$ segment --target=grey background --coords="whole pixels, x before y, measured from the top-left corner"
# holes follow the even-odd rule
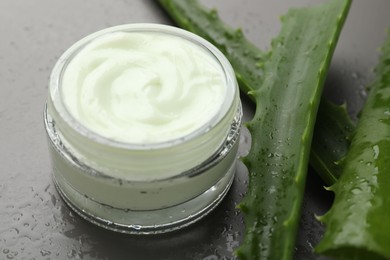
[[[232,253],[242,239],[243,229],[243,218],[234,207],[242,197],[246,188],[246,168],[240,163],[238,167],[238,173],[231,191],[220,207],[203,220],[187,229],[172,234],[148,237],[136,237],[105,231],[86,222],[71,212],[59,197],[51,180],[51,172],[43,125],[42,113],[47,93],[48,78],[54,64],[63,51],[80,38],[99,29],[120,24],[137,22],[172,23],[152,0],[128,0],[116,1],[100,0],[68,1],[52,0],[1,0],[0,5],[0,259],[202,259],[206,260],[223,259],[234,259]],[[351,114],[356,114],[366,96],[365,86],[372,77],[372,70],[377,60],[378,49],[385,37],[385,28],[390,26],[390,0],[376,0],[372,1],[356,0],[353,4],[333,59],[326,84],[325,94],[340,102],[347,100]],[[324,1],[219,0],[203,1],[207,7],[216,7],[224,20],[233,27],[242,27],[248,38],[261,48],[267,49],[271,38],[278,33],[280,26],[278,18],[290,7],[319,3]],[[323,183],[310,171],[308,178],[302,217],[296,249],[295,259],[326,259],[312,254],[311,249],[319,241],[323,228],[314,218],[314,214],[323,214],[332,202],[332,195],[322,190]],[[248,151],[250,138],[244,129],[240,151],[243,155]],[[246,121],[253,115],[253,107],[243,98]]]

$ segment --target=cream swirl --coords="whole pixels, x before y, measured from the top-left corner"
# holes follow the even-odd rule
[[[62,79],[62,94],[65,105],[72,116],[93,132],[110,139],[130,143],[158,143],[176,139],[187,135],[206,125],[218,113],[226,94],[226,80],[221,66],[210,53],[188,40],[179,37],[153,32],[114,32],[96,38],[77,53],[67,66]]]

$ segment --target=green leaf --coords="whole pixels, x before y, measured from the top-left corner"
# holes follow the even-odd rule
[[[335,200],[333,206],[327,214],[320,218],[327,226],[326,232],[320,244],[316,247],[316,251],[343,259],[390,259],[390,198],[389,194],[390,182],[390,32],[383,48],[383,53],[376,71],[376,78],[371,87],[370,93],[362,111],[361,116],[349,149],[343,164],[343,170],[342,175],[338,182],[330,188],[335,194]]]
[[[333,0],[318,6],[308,8],[292,9],[282,19],[282,29],[277,38],[273,40],[271,53],[264,65],[264,76],[261,89],[255,91],[254,95],[256,100],[257,107],[254,119],[247,124],[252,136],[252,148],[245,161],[250,173],[249,191],[240,205],[245,214],[246,234],[244,241],[237,252],[241,259],[288,259],[292,258],[304,189],[313,129],[324,81],[337,40],[350,5],[350,1]]]

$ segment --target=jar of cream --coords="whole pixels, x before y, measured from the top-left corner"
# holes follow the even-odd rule
[[[49,144],[55,184],[64,201],[76,212],[89,221],[107,229],[125,233],[146,234],[167,232],[186,226],[200,219],[217,206],[229,189],[234,176],[242,114],[238,88],[234,73],[227,59],[212,44],[193,34],[175,27],[153,24],[131,24],[109,28],[87,36],[68,49],[59,59],[52,72],[44,118]]]

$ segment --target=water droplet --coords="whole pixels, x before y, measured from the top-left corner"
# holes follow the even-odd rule
[[[359,95],[363,98],[365,99],[367,96],[367,91],[365,89],[361,89],[359,92]]]
[[[380,146],[377,145],[373,146],[374,156],[375,161],[377,158],[378,160],[379,152],[379,147]]]
[[[308,240],[306,241],[309,246],[310,249],[314,249],[313,245],[312,245],[311,241]]]
[[[42,256],[47,256],[51,254],[51,252],[47,250],[42,249],[40,252]]]
[[[67,258],[74,259],[77,253],[76,250],[73,249],[69,251],[67,255],[69,257]]]
[[[352,194],[356,195],[362,193],[362,192],[361,188],[357,187],[356,187],[352,189],[351,192]]]
[[[276,188],[274,186],[270,186],[272,187],[269,187],[268,192],[270,194],[272,194],[276,192]]]

